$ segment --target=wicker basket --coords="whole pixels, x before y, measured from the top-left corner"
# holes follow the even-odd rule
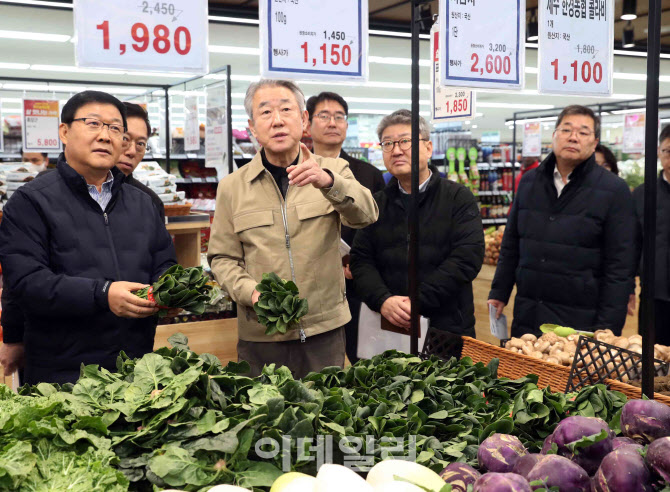
[[[462,356],[470,356],[474,362],[481,362],[488,363],[493,357],[500,360],[498,371],[499,376],[517,379],[535,373],[538,377],[538,387],[542,388],[550,386],[552,390],[564,392],[567,386],[571,368],[560,365],[546,362],[542,360],[522,354],[512,352],[506,349],[468,337],[463,337],[464,342]]]
[[[182,216],[189,215],[192,205],[190,202],[185,204],[173,204],[175,205],[167,204],[164,206],[165,212],[165,216],[169,217],[176,216]]]
[[[636,387],[616,380],[606,379],[605,382],[611,390],[619,391],[623,393],[630,399],[641,399],[641,388]],[[670,396],[662,395],[658,393],[654,393],[654,400],[658,401],[667,405],[670,406]]]

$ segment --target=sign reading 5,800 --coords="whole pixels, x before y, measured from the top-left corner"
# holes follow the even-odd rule
[[[273,77],[311,79],[330,79],[367,80],[368,4],[367,0],[340,0],[336,2],[325,2],[321,0],[261,0],[259,4],[261,24],[261,68],[263,76]]]
[[[185,0],[173,0],[169,2],[120,0],[111,4],[98,2],[94,0],[74,0],[75,18],[77,66],[89,67],[206,73],[208,68],[207,31],[207,1],[196,0],[196,5]]]

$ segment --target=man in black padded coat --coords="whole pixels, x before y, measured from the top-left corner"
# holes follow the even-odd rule
[[[373,195],[385,187],[385,183],[381,171],[369,163],[353,157],[341,149],[347,135],[348,123],[348,103],[339,95],[332,92],[323,92],[318,95],[310,97],[305,105],[309,115],[308,127],[311,134],[314,146],[314,153],[326,157],[341,158],[347,161],[354,176],[361,184],[370,190]],[[345,325],[346,339],[346,354],[352,364],[357,361],[358,329],[361,301],[354,290],[351,272],[347,256],[343,262],[346,281],[346,292],[352,319]],[[342,225],[341,236],[350,247],[353,243],[357,230]]]
[[[382,119],[377,130],[381,143],[386,168],[394,176],[383,190],[373,195],[379,206],[379,220],[361,231],[355,237],[351,265],[356,290],[371,310],[380,312],[385,320],[399,328],[409,331],[411,310],[408,294],[408,215],[411,186],[411,150],[413,145],[419,145],[419,177],[420,253],[418,271],[420,285],[419,308],[421,315],[428,318],[430,327],[454,334],[457,340],[461,335],[475,336],[475,324],[472,282],[481,269],[485,249],[482,223],[476,200],[472,193],[463,185],[441,178],[437,169],[428,165],[432,152],[429,127],[424,119],[420,117],[420,140],[414,143],[411,138],[411,111],[399,110]]]
[[[589,108],[573,105],[565,108],[558,117],[553,135],[553,152],[535,169],[524,175],[519,184],[502,242],[500,255],[488,302],[500,314],[507,303],[515,283],[517,287],[511,336],[518,337],[527,333],[540,334],[539,327],[546,322],[580,329],[607,328],[620,335],[626,318],[628,300],[633,287],[635,223],[632,195],[624,180],[596,164],[594,152],[600,136],[600,120]]]

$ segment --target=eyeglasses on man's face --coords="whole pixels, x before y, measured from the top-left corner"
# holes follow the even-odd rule
[[[565,126],[555,129],[562,138],[569,138],[572,134],[576,132],[578,139],[586,139],[595,134],[594,132],[583,128],[574,128],[569,126]]]
[[[347,116],[343,113],[339,113],[331,114],[327,112],[321,112],[314,116],[323,123],[329,123],[333,119],[337,124],[342,123],[347,120]]]
[[[73,122],[78,121],[83,122],[88,130],[92,133],[98,133],[106,126],[108,129],[110,136],[114,138],[121,138],[126,130],[122,124],[110,123],[105,123],[95,118],[85,117],[87,118],[79,118],[73,119]]]
[[[384,153],[385,152],[391,152],[397,143],[400,150],[405,151],[410,149],[412,144],[412,138],[403,138],[396,141],[386,140],[379,143]],[[419,141],[428,141],[425,139],[419,139]]]
[[[136,151],[141,152],[147,152],[151,150],[150,146],[148,145],[146,141],[132,139],[128,134],[123,134],[123,143],[126,148],[131,145],[135,146]]]

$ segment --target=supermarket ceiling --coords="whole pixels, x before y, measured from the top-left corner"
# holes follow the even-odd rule
[[[72,39],[74,35],[72,9],[65,1],[60,1],[61,8],[38,8],[18,5],[7,0],[0,0],[0,97],[4,114],[19,113],[22,96],[55,95],[62,100],[93,81],[104,82],[109,91],[126,100],[145,90],[114,87],[114,83],[153,84],[160,86],[175,84],[189,77],[184,73],[114,72],[76,68]],[[471,123],[473,134],[478,137],[482,131],[501,130],[503,139],[509,140],[511,133],[504,124],[516,111],[563,107],[573,103],[593,104],[614,100],[623,101],[643,98],[645,93],[646,61],[645,53],[616,50],[614,60],[614,96],[610,98],[541,95],[537,90],[537,46],[531,46],[526,49],[525,88],[521,91],[509,92],[477,90],[476,118]],[[406,37],[370,35],[369,83],[331,83],[299,81],[307,96],[326,90],[335,90],[348,100],[351,112],[356,114],[381,115],[410,105],[410,41]],[[246,23],[217,21],[212,17],[209,26],[209,59],[211,71],[229,64],[232,68],[232,112],[234,125],[239,128],[247,123],[242,105],[244,93],[249,83],[259,77],[259,32],[257,22]],[[409,6],[397,0],[370,0],[371,29],[408,33]],[[258,18],[256,1],[233,0],[210,1],[210,16]],[[429,43],[425,35],[421,41],[420,101],[422,114],[427,114],[430,106],[430,76]],[[661,59],[660,95],[670,96],[670,48]],[[55,35],[57,40],[24,39],[18,40],[2,36],[2,31],[17,31]],[[647,2],[638,1],[638,20],[635,28],[636,36],[642,46],[646,20]],[[663,0],[664,11],[662,23],[664,32],[670,34],[670,0]],[[172,121],[179,121],[178,110],[183,111],[179,98],[173,101],[176,114]],[[36,81],[9,82],[6,78],[30,78]],[[617,12],[620,12],[622,0],[616,0]],[[437,1],[431,6],[434,14],[437,10]],[[527,0],[529,5],[536,5],[537,0]],[[670,35],[664,38],[670,47]],[[49,0],[38,0],[45,5]]]

